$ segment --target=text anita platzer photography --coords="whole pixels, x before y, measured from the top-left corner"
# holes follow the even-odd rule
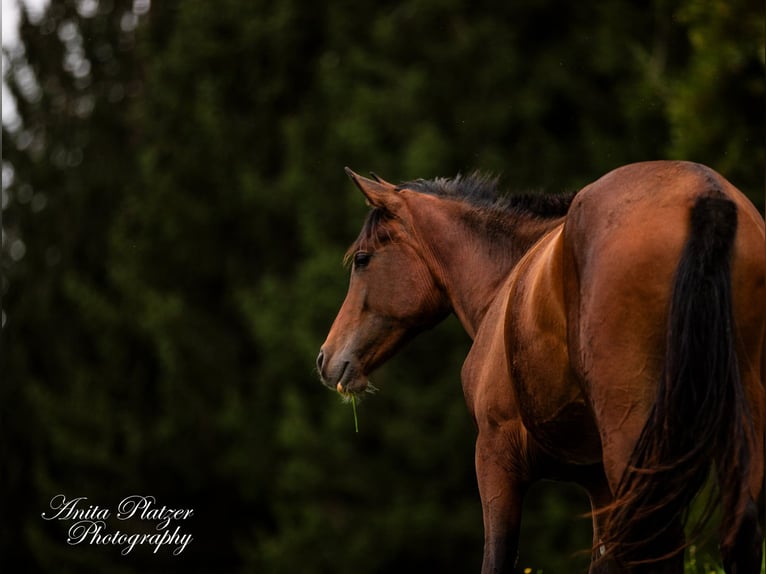
[[[173,522],[186,520],[193,515],[193,509],[174,509],[157,505],[154,496],[131,495],[125,498],[119,503],[114,517],[120,521],[134,520],[149,521],[153,527],[150,533],[129,533],[118,530],[107,530],[107,522],[112,516],[111,510],[97,505],[87,505],[87,496],[67,499],[65,495],[60,494],[53,497],[50,502],[50,512],[42,512],[42,518],[50,521],[54,520],[71,521],[67,536],[67,544],[74,546],[83,544],[96,545],[113,545],[121,547],[121,554],[127,555],[134,550],[137,545],[147,545],[154,546],[154,554],[163,546],[169,547],[174,555],[180,555],[193,539],[191,534],[182,532],[181,526]]]

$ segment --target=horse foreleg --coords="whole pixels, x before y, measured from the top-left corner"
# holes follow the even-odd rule
[[[519,459],[520,453],[509,447],[507,438],[498,436],[500,431],[493,436],[480,432],[476,446],[476,471],[483,512],[484,530],[485,535],[482,574],[508,573],[512,572],[517,559],[522,503],[528,481],[520,474],[518,465],[523,467],[523,462]]]

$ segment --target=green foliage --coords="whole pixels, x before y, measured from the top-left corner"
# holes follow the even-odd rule
[[[609,0],[568,3],[435,0],[408,2],[192,1],[143,2],[54,0],[41,20],[22,19],[23,50],[9,51],[6,81],[19,106],[20,122],[3,126],[3,383],[1,389],[4,511],[0,554],[29,572],[388,572],[421,567],[428,571],[476,571],[481,560],[482,518],[473,470],[474,429],[463,405],[458,373],[470,343],[454,318],[417,340],[373,377],[381,392],[357,405],[361,426],[355,435],[348,407],[317,382],[313,360],[343,298],[347,280],[341,257],[362,223],[366,207],[341,168],[370,169],[393,181],[482,169],[499,172],[511,188],[575,189],[619,164],[658,157],[687,157],[717,167],[756,201],[762,201],[763,115],[763,8],[752,3],[691,0],[685,2]],[[111,507],[130,493],[153,495],[164,504],[195,508],[192,544],[179,558],[162,551],[121,556],[113,547],[66,547],[64,526],[39,519],[51,497],[62,492]],[[527,499],[520,562],[551,572],[567,572],[591,542],[586,499],[577,489],[544,482]]]
[[[669,156],[694,160],[716,166],[733,181],[742,181],[746,189],[755,193],[762,181],[766,152],[763,134],[765,118],[763,105],[766,92],[764,78],[764,46],[763,6],[746,0],[698,0],[686,2],[676,13],[680,21],[686,25],[691,52],[688,63],[676,79],[672,81],[667,95],[668,113],[672,128]],[[742,114],[720,114],[721,107],[744,110]]]

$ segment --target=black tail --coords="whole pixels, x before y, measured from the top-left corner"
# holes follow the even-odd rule
[[[660,559],[683,550],[683,546],[670,548],[655,544],[664,527],[686,523],[691,502],[706,483],[714,461],[719,481],[694,531],[697,535],[709,520],[716,505],[720,503],[726,517],[740,517],[747,500],[747,477],[750,455],[750,416],[740,379],[735,347],[731,276],[731,258],[737,226],[736,205],[720,194],[698,198],[691,211],[690,232],[677,268],[669,308],[665,364],[657,390],[656,399],[621,482],[608,522],[607,533],[613,555],[628,561]],[[740,526],[736,519],[722,524],[722,540],[731,542]]]

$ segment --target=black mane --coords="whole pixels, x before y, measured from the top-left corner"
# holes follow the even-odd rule
[[[566,215],[576,193],[552,194],[539,193],[503,194],[498,191],[498,178],[477,172],[467,176],[459,175],[452,178],[437,178],[429,180],[420,179],[403,183],[397,186],[397,190],[407,189],[436,196],[462,201],[480,210],[507,212],[514,214],[531,216],[543,219],[557,218]]]
[[[505,195],[498,191],[498,177],[475,172],[467,176],[459,175],[452,178],[436,178],[429,180],[420,179],[398,184],[396,191],[408,190],[463,202],[472,208],[464,216],[466,223],[493,238],[497,239],[507,235],[507,219],[515,217],[523,217],[541,220],[557,219],[566,215],[575,195],[574,193],[556,194],[530,193]],[[346,253],[344,261],[348,265],[354,253],[377,248],[391,240],[387,227],[383,224],[393,216],[382,209],[374,207],[369,212],[359,236]]]

